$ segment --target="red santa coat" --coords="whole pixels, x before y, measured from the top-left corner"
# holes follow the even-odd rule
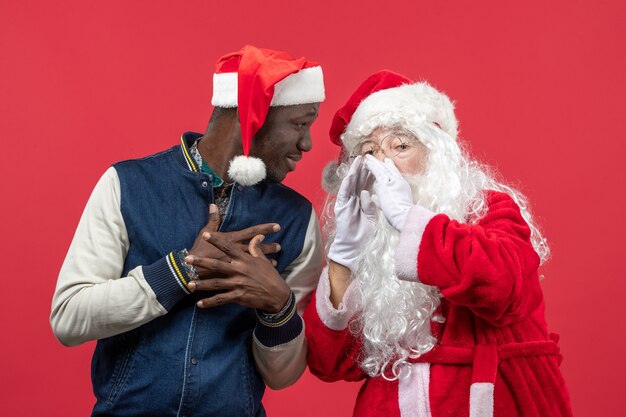
[[[409,377],[394,381],[367,377],[359,366],[360,340],[354,337],[347,328],[348,321],[357,313],[353,303],[353,286],[349,287],[339,308],[335,310],[330,303],[327,270],[321,277],[317,293],[305,312],[306,333],[310,348],[308,362],[311,372],[324,381],[365,381],[358,396],[353,415],[358,417],[393,416],[563,416],[572,416],[567,389],[559,369],[561,359],[555,335],[549,334],[545,320],[543,298],[538,277],[539,258],[530,241],[530,230],[513,199],[505,193],[489,192],[486,196],[488,211],[476,225],[459,223],[442,214],[437,215],[419,206],[413,208],[401,233],[396,255],[396,271],[399,279],[412,280],[439,287],[443,297],[439,313],[446,319],[444,324],[432,323],[432,331],[439,341],[433,350],[415,361]]]

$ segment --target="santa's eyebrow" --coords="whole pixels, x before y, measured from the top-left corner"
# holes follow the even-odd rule
[[[362,144],[367,144],[371,143],[374,144],[378,144],[377,140],[373,139],[375,138],[367,137],[369,138],[364,138],[364,139],[358,142],[358,143],[364,145]]]

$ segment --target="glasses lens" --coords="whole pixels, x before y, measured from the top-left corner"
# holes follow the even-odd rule
[[[387,157],[392,158],[398,157],[405,156],[410,152],[414,144],[414,140],[410,137],[403,135],[393,134],[385,137],[383,144],[383,148]]]
[[[357,144],[353,150],[351,154],[352,157],[370,155],[375,155],[378,151],[380,149],[378,145],[373,142],[369,141],[364,141]]]
[[[411,135],[400,132],[398,133],[392,133],[382,139],[379,146],[377,142],[370,139],[364,140],[360,142],[355,146],[350,155],[353,158],[359,156],[371,155],[377,157],[378,152],[382,151],[386,157],[390,158],[401,157],[399,158],[410,156],[411,152],[415,147],[417,140]]]

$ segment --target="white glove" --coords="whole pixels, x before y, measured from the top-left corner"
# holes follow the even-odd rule
[[[389,223],[397,230],[400,231],[404,224],[409,211],[414,205],[412,199],[412,193],[410,185],[404,178],[391,159],[387,158],[382,162],[370,155],[367,155],[365,161],[365,167],[375,176],[374,191],[378,199],[378,205]]]
[[[346,176],[343,180],[338,191],[334,208],[336,219],[336,236],[329,249],[328,258],[352,270],[358,258],[362,253],[362,248],[367,241],[367,237],[374,229],[374,224],[378,210],[374,200],[368,191],[359,189],[365,184],[368,171],[361,167],[361,157],[359,156],[353,162]]]

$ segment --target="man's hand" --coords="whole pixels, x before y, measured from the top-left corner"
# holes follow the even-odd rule
[[[227,262],[232,261],[224,252],[202,238],[204,233],[214,234],[223,238],[243,251],[248,252],[249,248],[248,242],[255,236],[260,234],[264,235],[276,232],[280,229],[278,225],[273,223],[257,225],[239,231],[229,232],[217,232],[221,223],[219,209],[215,204],[211,204],[209,208],[209,217],[207,225],[201,229],[196,239],[187,259],[204,258],[211,258]],[[280,252],[280,245],[276,243],[266,243],[261,245],[261,253],[268,254]],[[200,266],[195,266],[200,278],[210,278],[216,276]],[[191,265],[192,262],[185,261]]]
[[[261,244],[264,237],[261,233],[252,238],[245,251],[239,243],[224,238],[223,234],[207,232],[202,237],[210,244],[218,248],[226,255],[230,262],[212,257],[191,257],[188,262],[210,274],[225,276],[225,278],[214,278],[191,281],[187,287],[192,291],[224,291],[211,297],[198,301],[197,305],[201,308],[208,308],[227,303],[235,303],[273,313],[279,312],[289,299],[291,290],[276,270],[273,263],[265,257]],[[279,225],[275,225],[274,232],[279,230]]]

